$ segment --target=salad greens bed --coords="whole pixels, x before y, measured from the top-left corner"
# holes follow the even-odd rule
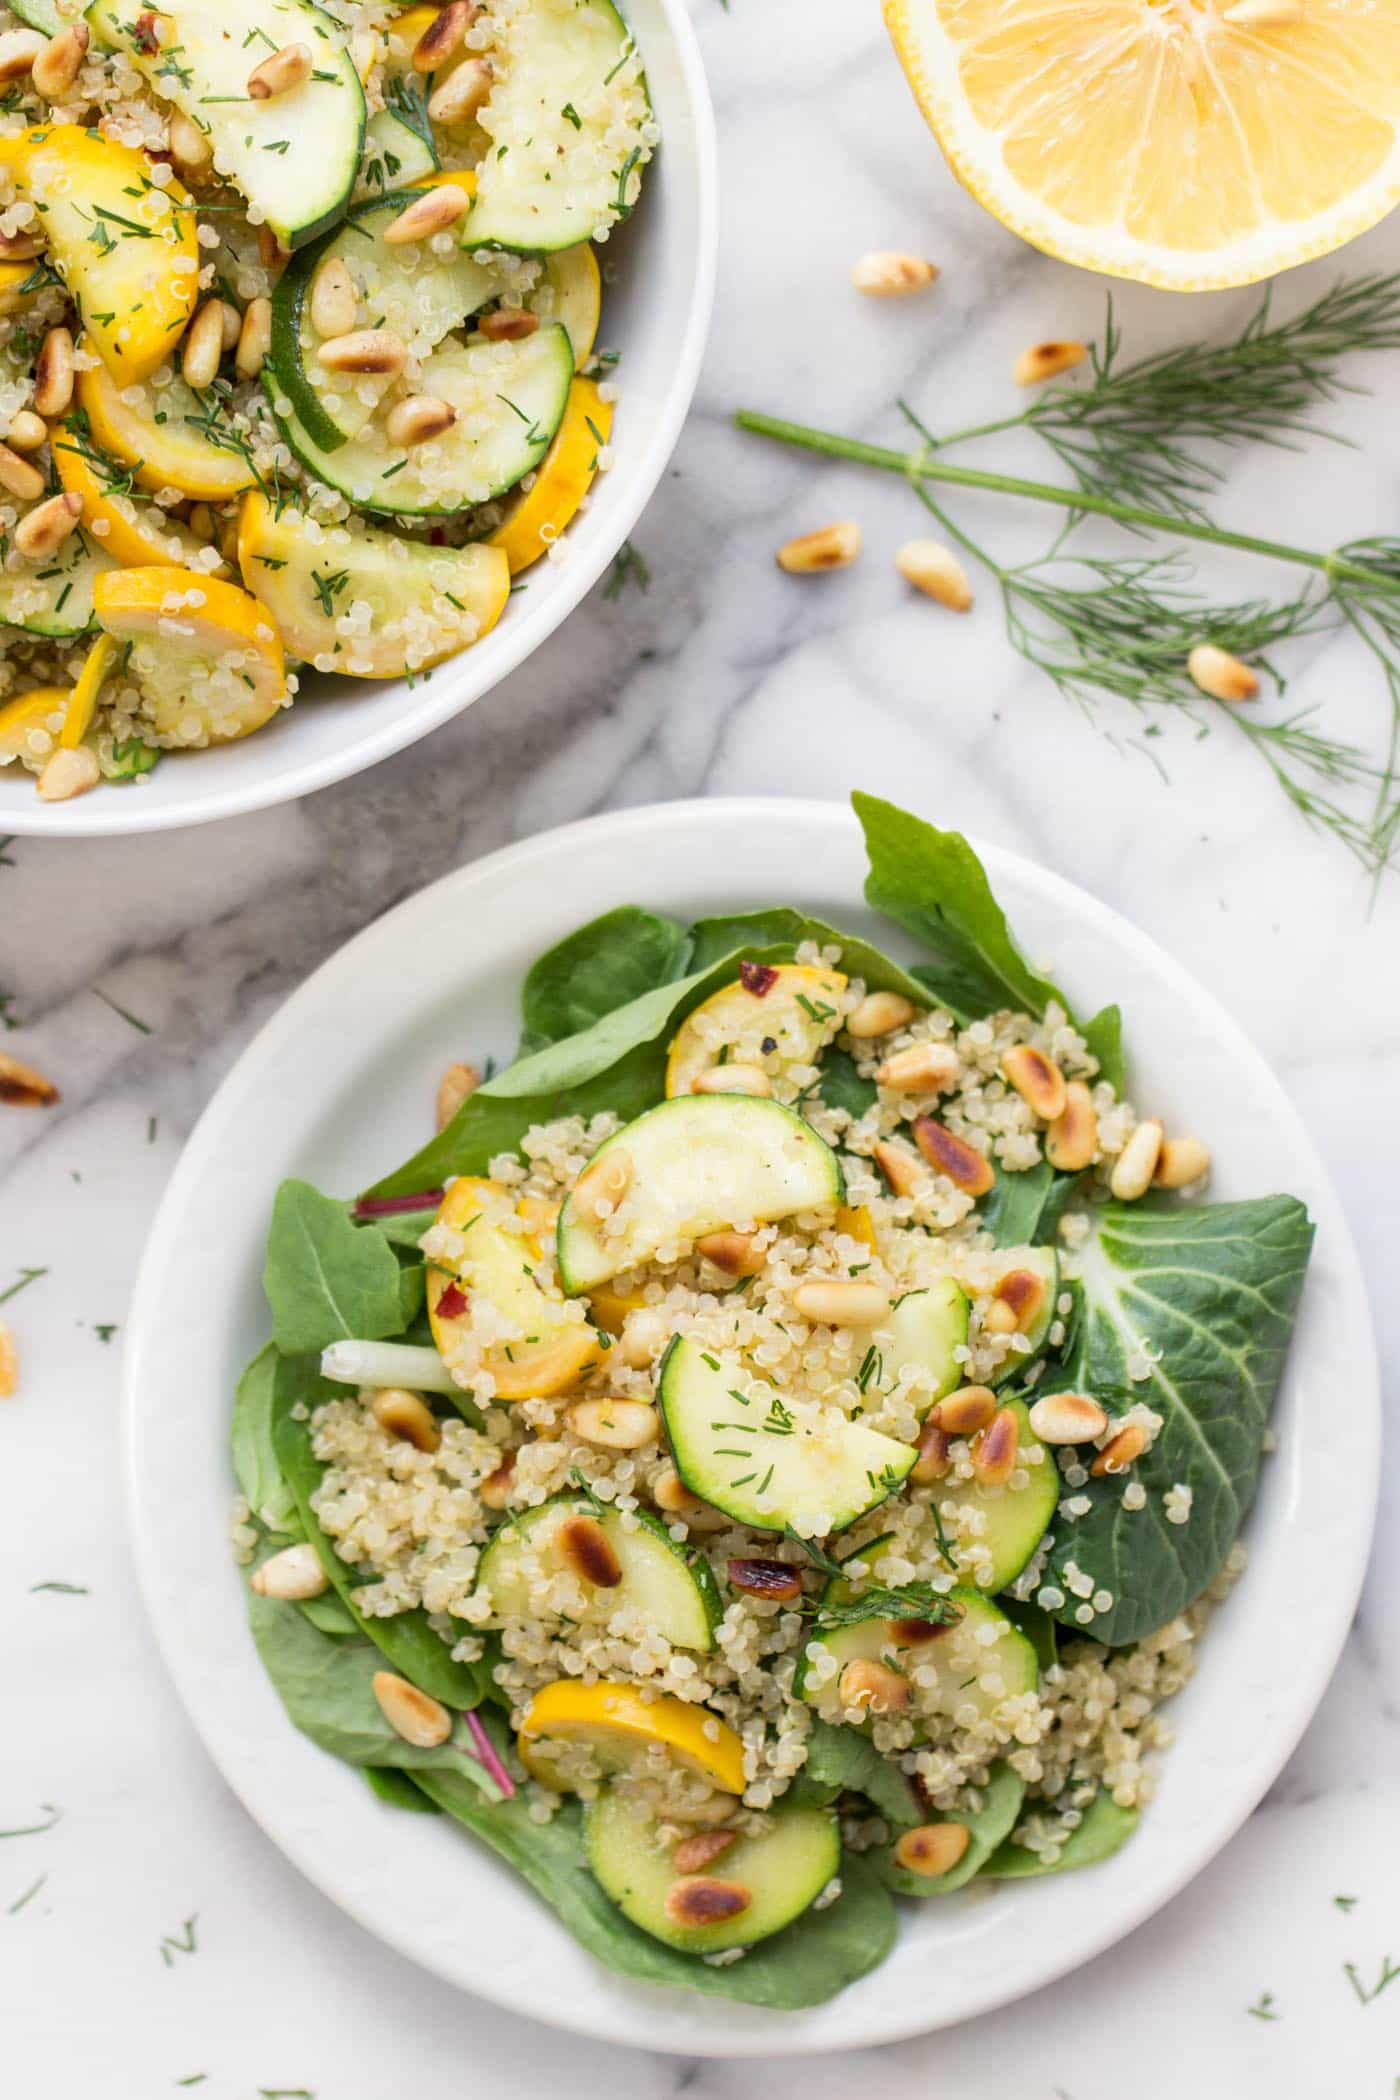
[[[545,1822],[532,1816],[489,1640],[479,1660],[457,1661],[421,1607],[376,1617],[361,1609],[374,1573],[341,1558],[313,1506],[324,1469],[313,1448],[311,1416],[347,1389],[322,1375],[321,1352],[340,1342],[431,1343],[420,1241],[453,1177],[482,1176],[534,1126],[610,1110],[626,1124],[665,1100],[668,1047],[684,1019],[747,965],[789,965],[805,941],[841,951],[840,968],[867,988],[947,1008],[962,1025],[1009,1008],[1036,1017],[1070,1001],[1026,963],[968,843],[870,796],[854,796],[869,851],[868,902],[917,941],[925,958],[908,971],[872,945],[783,906],[685,924],[627,904],[571,934],[536,962],[522,987],[520,1055],[468,1097],[442,1131],[358,1199],[340,1202],[297,1180],[282,1184],[273,1207],[265,1274],[272,1338],[243,1374],[232,1415],[233,1464],[253,1535],[247,1574],[297,1541],[314,1548],[328,1585],[300,1602],[248,1592],[252,1637],[292,1722],[323,1749],[359,1768],[381,1800],[404,1812],[444,1815],[475,1833],[513,1866],[602,1964],[623,1975],[787,2009],[823,2001],[884,1959],[897,1927],[894,1895],[942,1895],[978,1876],[1012,1879],[1087,1864],[1117,1849],[1138,1819],[1103,1789],[1053,1861],[1015,1841],[1025,1785],[1003,1761],[963,1814],[968,1846],[944,1875],[908,1873],[887,1843],[841,1854],[838,1893],[731,1960],[699,1959],[631,1923],[590,1869],[583,1806],[572,1796]],[[1097,1199],[1070,1312],[1040,1351],[1033,1394],[1091,1393],[1113,1418],[1145,1402],[1162,1426],[1134,1469],[1147,1503],[1127,1512],[1120,1479],[1093,1476],[1056,1514],[1050,1568],[1064,1602],[1054,1612],[1010,1592],[997,1598],[1046,1669],[1084,1626],[1068,1567],[1111,1596],[1090,1638],[1123,1652],[1192,1604],[1219,1576],[1256,1490],[1267,1425],[1308,1261],[1313,1229],[1301,1202],[1284,1195],[1237,1203],[1189,1202],[1157,1192],[1131,1204]],[[926,1820],[917,1785],[863,1730],[818,1717],[785,1806],[856,1808],[896,1834]],[[999,1171],[977,1217],[998,1247],[1048,1248],[1085,1179],[1041,1162],[1021,1172]],[[389,1723],[373,1688],[385,1668],[443,1705],[452,1723],[445,1741],[417,1747]],[[860,1116],[877,1095],[847,1050],[823,1053],[815,1098]],[[1125,1081],[1121,1015],[1114,1005],[1074,1022],[1115,1089]],[[431,1397],[440,1415],[482,1421],[470,1393],[445,1377]],[[1165,1521],[1164,1497],[1189,1489],[1190,1522]],[[808,1545],[816,1566],[832,1568],[827,1547]]]

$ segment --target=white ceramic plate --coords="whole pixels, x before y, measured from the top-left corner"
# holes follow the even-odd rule
[[[684,0],[621,0],[643,57],[663,144],[648,169],[638,213],[599,252],[613,278],[605,287],[600,343],[622,350],[611,469],[595,483],[587,511],[569,528],[566,560],[537,562],[496,626],[481,642],[413,683],[305,675],[299,701],[255,736],[224,747],[173,757],[134,787],[104,787],[69,804],[40,802],[32,776],[17,766],[0,767],[0,833],[78,838],[188,826],[287,801],[360,772],[421,738],[489,692],[551,635],[608,567],[645,507],[675,447],[696,384],[713,298],[718,219],[714,122],[703,68]]]
[[[1373,1521],[1379,1434],[1378,1378],[1361,1275],[1336,1197],[1299,1118],[1248,1040],[1184,971],[1114,913],[1059,878],[1000,849],[982,849],[990,879],[1030,957],[1052,969],[1084,1010],[1118,999],[1126,1015],[1134,1097],[1213,1145],[1218,1197],[1289,1191],[1306,1198],[1318,1225],[1317,1245],[1258,1504],[1249,1527],[1252,1566],[1209,1632],[1199,1674],[1172,1710],[1179,1740],[1163,1762],[1161,1792],[1128,1848],[1091,1870],[905,1907],[899,1944],[885,1965],[822,2008],[783,2015],[619,1980],[596,1966],[507,1867],[444,1822],[398,1814],[291,1727],[253,1649],[225,1536],[233,1485],[227,1452],[228,1412],[238,1371],[266,1337],[259,1273],[272,1190],[289,1173],[348,1195],[409,1154],[426,1137],[437,1074],[455,1058],[511,1055],[520,980],[535,955],[575,925],[627,899],[687,916],[779,901],[800,904],[907,957],[912,948],[861,904],[865,857],[853,817],[836,806],[721,799],[602,816],[497,854],[442,880],[361,933],[285,1004],[226,1079],[188,1144],[151,1234],[131,1315],[125,1365],[127,1487],[143,1587],[164,1651],[195,1724],[231,1786],[291,1860],[360,1922],[440,1975],[509,2007],[597,2037],[699,2055],[786,2054],[870,2045],[957,2021],[1048,1983],[1121,1937],[1179,1890],[1230,1837],[1276,1776],[1323,1693],[1354,1608]],[[1333,1395],[1346,1385],[1349,1434],[1336,1438]],[[1297,1582],[1299,1541],[1307,1538],[1308,1583]],[[550,1976],[546,2001],[524,1979]]]

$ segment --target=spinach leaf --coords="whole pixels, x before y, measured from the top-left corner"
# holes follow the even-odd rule
[[[776,907],[700,920],[692,928],[692,968],[701,969],[732,955],[762,962],[791,962],[799,945],[810,940],[821,947],[836,945],[843,951],[839,967],[849,976],[861,978],[870,989],[897,991],[923,1009],[930,1003],[924,987],[912,976],[873,945],[790,907]]]
[[[389,1805],[414,1813],[437,1815],[441,1812],[436,1803],[429,1800],[407,1775],[389,1768],[362,1766],[363,1775],[372,1792]]]
[[[340,1390],[320,1377],[317,1357],[284,1357],[277,1366],[274,1420],[274,1447],[308,1541],[314,1546],[328,1579],[360,1631],[398,1673],[446,1705],[465,1710],[478,1705],[490,1680],[485,1666],[456,1662],[420,1607],[386,1617],[365,1615],[360,1611],[351,1570],[318,1523],[311,1503],[324,1472],[312,1449],[309,1415]]]
[[[547,1825],[533,1823],[522,1798],[488,1806],[463,1779],[435,1772],[419,1774],[417,1782],[431,1799],[489,1844],[530,1883],[584,1947],[607,1968],[638,1980],[698,1991],[777,2009],[793,2009],[823,2002],[882,1962],[893,1943],[896,1922],[893,1902],[867,1861],[847,1854],[841,1866],[842,1894],[828,1909],[811,1911],[731,1965],[713,1966],[662,1944],[633,1925],[604,1893],[587,1868],[579,1804],[568,1800]]]
[[[1100,1861],[1119,1849],[1132,1835],[1140,1819],[1139,1810],[1120,1808],[1107,1791],[1099,1790],[1080,1823],[1064,1844],[1057,1861],[1044,1865],[1038,1855],[1012,1842],[1009,1836],[998,1846],[981,1870],[985,1879],[1031,1878],[1066,1871]]]
[[[920,1822],[922,1813],[910,1782],[900,1769],[881,1754],[865,1734],[850,1725],[828,1723],[818,1717],[813,1724],[806,1761],[790,1791],[793,1800],[824,1807],[845,1791],[861,1793],[886,1820],[902,1828]]]
[[[318,1351],[334,1341],[347,1338],[380,1339],[399,1334],[409,1321],[395,1251],[376,1227],[352,1225],[344,1207],[304,1181],[284,1180],[274,1202],[263,1281],[272,1314],[274,1343],[284,1355]]]
[[[1057,1634],[1056,1623],[1049,1613],[1036,1604],[1002,1593],[997,1598],[998,1605],[1030,1642],[1035,1652],[1038,1665],[1042,1673],[1052,1667],[1057,1661]]]
[[[489,1800],[500,1799],[500,1790],[480,1761],[465,1723],[458,1720],[447,1743],[429,1750],[406,1743],[388,1724],[371,1689],[374,1676],[384,1668],[385,1657],[369,1639],[329,1639],[292,1605],[260,1596],[249,1587],[247,1597],[250,1628],[261,1659],[292,1723],[323,1749],[352,1764],[411,1771],[441,1770],[464,1777]]]
[[[982,1805],[976,1810],[937,1811],[937,1821],[962,1824],[969,1832],[969,1844],[957,1864],[943,1875],[931,1877],[911,1873],[897,1863],[892,1845],[877,1856],[879,1868],[888,1885],[900,1894],[921,1897],[951,1893],[972,1879],[1009,1835],[1017,1822],[1024,1793],[1024,1781],[1004,1762],[992,1765],[987,1784],[981,1789]]]
[[[1104,1207],[1082,1255],[1084,1304],[1071,1344],[1038,1389],[1088,1391],[1115,1415],[1141,1400],[1164,1418],[1156,1440],[1127,1476],[1090,1480],[1079,1492],[1091,1500],[1087,1514],[1055,1525],[1056,1581],[1071,1560],[1115,1601],[1093,1621],[1092,1636],[1112,1646],[1132,1643],[1182,1610],[1218,1573],[1254,1497],[1267,1418],[1283,1367],[1314,1234],[1304,1206],[1293,1197],[1277,1196],[1247,1202],[1184,1206],[1165,1198]],[[1162,1497],[1177,1482],[1193,1490],[1189,1522],[1167,1522]],[[1132,1512],[1122,1504],[1126,1477],[1138,1481],[1147,1492],[1146,1506]],[[1076,1599],[1070,1596],[1060,1617],[1071,1626]],[[1150,1373],[1135,1380],[1128,1370],[1133,1359]]]
[[[870,905],[896,921],[932,951],[936,961],[915,967],[914,976],[963,1023],[1006,1008],[1041,1017],[1052,1000],[1073,1014],[1065,994],[1031,968],[1018,948],[977,856],[961,834],[942,831],[880,799],[856,791],[851,800],[864,829],[870,867],[865,893]],[[1086,1035],[1107,1079],[1117,1088],[1122,1087],[1121,1016],[1117,1007],[1107,1007],[1085,1026]]]
[[[336,1639],[359,1638],[359,1624],[334,1589],[328,1589],[318,1597],[298,1601],[297,1608],[309,1623],[321,1633]]]
[[[878,1090],[874,1082],[863,1077],[849,1053],[839,1049],[829,1049],[821,1058],[819,1067],[820,1075],[816,1091],[827,1106],[846,1110],[857,1121],[878,1098]]]
[[[416,1255],[423,1236],[436,1220],[437,1204],[429,1204],[424,1207],[368,1219],[354,1217],[352,1204],[345,1207],[358,1228],[376,1230],[397,1249],[410,1250]]]
[[[577,1033],[649,991],[678,979],[686,968],[689,937],[678,921],[626,904],[581,927],[539,958],[528,973],[522,992],[523,1031],[519,1054],[525,1055]]]
[[[1079,1183],[1079,1175],[1057,1172],[1043,1159],[1028,1169],[1012,1172],[998,1168],[995,1183],[979,1206],[978,1220],[999,1247],[1054,1244],[1059,1222]]]
[[[237,1482],[254,1515],[273,1531],[286,1532],[295,1521],[295,1503],[283,1479],[273,1444],[273,1421],[277,1352],[274,1344],[268,1342],[247,1367],[238,1383],[231,1429],[232,1459]]]

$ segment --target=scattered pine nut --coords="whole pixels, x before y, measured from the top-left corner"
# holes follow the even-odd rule
[[[678,1874],[693,1875],[713,1864],[734,1846],[738,1837],[737,1830],[718,1830],[697,1832],[676,1842],[672,1855],[672,1861]]]
[[[735,1557],[727,1562],[727,1575],[731,1584],[745,1593],[773,1602],[786,1602],[794,1600],[802,1594],[801,1570],[791,1563],[764,1557]]]
[[[695,1875],[676,1880],[667,1891],[663,1904],[668,1920],[680,1927],[701,1927],[726,1921],[743,1913],[751,1905],[751,1892],[741,1883]]]
[[[966,612],[973,606],[974,597],[966,569],[952,549],[930,538],[916,538],[903,544],[896,554],[895,563],[900,574],[908,583],[946,608],[958,612]]]
[[[406,244],[421,241],[455,224],[470,209],[472,201],[460,184],[448,183],[434,186],[422,192],[383,229],[382,238],[391,244]]]
[[[1063,1445],[1095,1441],[1108,1428],[1108,1417],[1104,1409],[1088,1395],[1068,1392],[1045,1395],[1029,1408],[1029,1421],[1036,1435],[1045,1443]]]
[[[1097,1113],[1094,1107],[1091,1090],[1084,1081],[1074,1080],[1067,1083],[1065,1106],[1050,1126],[1045,1138],[1045,1154],[1050,1165],[1059,1171],[1080,1172],[1092,1164],[1098,1149]]]
[[[1259,677],[1250,667],[1228,652],[1212,644],[1201,644],[1193,648],[1188,658],[1187,668],[1192,681],[1207,695],[1223,702],[1239,703],[1253,700],[1259,693]]]
[[[843,1708],[858,1708],[864,1711],[878,1713],[903,1711],[910,1705],[912,1695],[908,1679],[881,1662],[859,1658],[847,1664],[841,1672],[838,1682],[838,1697]]]
[[[1051,1123],[1063,1113],[1067,1098],[1067,1083],[1058,1066],[1041,1050],[1031,1044],[1019,1044],[1008,1050],[1001,1061],[1001,1071],[1007,1081],[1039,1118]]]
[[[611,1588],[619,1586],[624,1575],[621,1562],[602,1525],[591,1515],[580,1513],[566,1519],[558,1528],[554,1541],[561,1556],[574,1574],[593,1588]]]
[[[1147,1431],[1138,1423],[1129,1423],[1113,1437],[1093,1461],[1090,1471],[1096,1477],[1112,1476],[1125,1472],[1148,1447]]]
[[[1163,1126],[1160,1120],[1148,1117],[1136,1126],[1114,1165],[1110,1178],[1110,1191],[1116,1200],[1127,1202],[1136,1200],[1144,1194],[1150,1185],[1156,1170],[1163,1142]]]
[[[341,256],[332,255],[321,264],[314,275],[310,295],[310,315],[313,327],[323,341],[347,336],[354,330],[358,314],[358,295],[347,265]]]
[[[981,1485],[1005,1485],[1015,1467],[1019,1441],[1019,1427],[1016,1415],[1010,1408],[1003,1408],[977,1437],[972,1448],[972,1464],[974,1477]]]
[[[656,1506],[667,1514],[683,1521],[688,1528],[699,1533],[716,1531],[727,1528],[732,1520],[692,1493],[681,1480],[673,1465],[662,1466],[653,1480],[651,1494]]]
[[[906,1196],[914,1194],[923,1180],[924,1171],[920,1161],[905,1145],[889,1140],[881,1140],[872,1147],[872,1156],[893,1195]]]
[[[844,1025],[846,1033],[858,1040],[872,1039],[906,1026],[915,1016],[917,1010],[911,1001],[900,994],[888,991],[877,991],[866,995],[846,1018]]]
[[[917,1445],[918,1455],[908,1478],[917,1485],[928,1484],[945,1476],[949,1467],[949,1435],[935,1422],[930,1420],[925,1423]]]
[[[460,63],[435,90],[428,102],[428,114],[433,121],[448,126],[463,122],[475,115],[490,96],[493,84],[491,63],[483,59],[471,58]]]
[[[34,1068],[5,1053],[0,1051],[0,1104],[26,1106],[51,1106],[62,1098],[56,1085]]]
[[[18,1354],[12,1331],[6,1322],[0,1319],[0,1398],[14,1397],[18,1384]]]
[[[49,102],[59,101],[73,86],[89,48],[90,32],[85,22],[68,25],[53,35],[33,63],[32,78],[35,89]]]
[[[372,1679],[372,1690],[383,1715],[395,1733],[415,1747],[427,1749],[439,1747],[451,1735],[453,1723],[448,1709],[405,1679],[391,1672],[379,1670]]]
[[[624,1198],[631,1183],[633,1168],[632,1156],[623,1148],[614,1146],[598,1155],[586,1166],[575,1182],[572,1197],[574,1207],[586,1215],[597,1218],[612,1215]]]
[[[1013,372],[1014,383],[1021,387],[1039,383],[1076,367],[1088,357],[1088,350],[1084,343],[1072,340],[1042,342],[1023,351],[1017,360]]]
[[[970,1833],[965,1825],[953,1822],[919,1825],[904,1832],[894,1846],[894,1857],[897,1864],[906,1871],[924,1877],[936,1878],[948,1872],[960,1862],[970,1843]]]
[[[6,433],[6,442],[13,448],[21,452],[35,451],[47,441],[47,426],[39,415],[28,409],[20,409],[15,414]]]
[[[660,1431],[659,1417],[655,1408],[647,1403],[619,1398],[597,1398],[574,1403],[567,1411],[566,1420],[572,1432],[585,1441],[606,1449],[629,1450],[638,1449],[658,1439]]]
[[[186,331],[182,347],[181,371],[186,384],[196,391],[202,391],[211,385],[217,375],[224,348],[224,302],[216,297],[205,301],[197,310]]]
[[[949,1045],[926,1042],[915,1044],[888,1057],[877,1069],[876,1078],[879,1085],[902,1091],[925,1093],[944,1091],[954,1083],[960,1071],[960,1062],[956,1051]]]
[[[246,86],[249,97],[256,101],[263,101],[283,94],[300,85],[310,77],[314,62],[312,52],[308,44],[293,42],[275,51],[253,68],[248,77]]]
[[[463,1104],[481,1084],[481,1074],[475,1066],[468,1063],[460,1062],[447,1067],[439,1084],[436,1099],[436,1127],[439,1132],[451,1122]]]
[[[414,46],[410,60],[413,71],[429,74],[437,71],[462,49],[465,37],[479,11],[474,0],[448,0]]]
[[[392,443],[408,447],[427,442],[441,435],[457,421],[457,411],[450,403],[435,396],[423,394],[411,396],[395,404],[385,419],[386,433]]]
[[[1153,1177],[1154,1185],[1169,1189],[1180,1189],[1200,1180],[1209,1172],[1211,1161],[1209,1149],[1199,1140],[1191,1137],[1165,1139],[1162,1143]]]
[[[407,346],[396,332],[383,329],[366,329],[344,334],[321,343],[317,353],[318,361],[329,370],[390,375],[401,371],[407,359]]]
[[[387,1388],[376,1392],[371,1411],[378,1422],[391,1436],[409,1443],[418,1451],[426,1453],[437,1450],[441,1442],[441,1429],[431,1410],[418,1394],[401,1388]]]
[[[792,539],[779,548],[776,558],[780,567],[789,574],[810,574],[823,573],[850,565],[860,555],[862,544],[861,528],[857,522],[847,520],[833,523]]]
[[[8,446],[0,445],[0,486],[21,501],[32,502],[43,496],[46,486],[44,475],[31,463],[10,450]]]
[[[509,1451],[500,1464],[478,1484],[477,1496],[485,1507],[494,1510],[504,1510],[508,1505],[515,1470],[516,1454]]]
[[[889,1315],[891,1304],[889,1293],[879,1285],[853,1279],[834,1278],[802,1281],[790,1292],[790,1303],[800,1317],[812,1323],[844,1328],[876,1326]]]
[[[328,1588],[328,1580],[314,1547],[304,1541],[272,1555],[256,1569],[250,1579],[251,1587],[257,1594],[278,1600],[303,1601],[320,1595]]]
[[[705,1235],[695,1241],[695,1251],[727,1274],[735,1276],[755,1275],[764,1267],[764,1254],[755,1251],[755,1235],[733,1231],[721,1231]]]
[[[12,84],[29,75],[34,64],[46,48],[48,40],[40,33],[27,28],[8,31],[0,35],[0,84]]]
[[[872,251],[862,256],[852,268],[852,284],[859,292],[878,297],[903,297],[924,288],[935,280],[939,274],[937,266],[927,259],[897,251]]]
[[[975,1197],[986,1193],[995,1184],[995,1170],[989,1160],[931,1116],[919,1116],[914,1123],[915,1140],[927,1163],[966,1193]]]
[[[82,498],[70,492],[64,492],[36,505],[20,519],[13,532],[13,547],[26,560],[35,561],[44,560],[56,552],[76,526],[82,511]]]
[[[272,311],[270,299],[260,296],[252,299],[244,312],[236,347],[235,364],[239,377],[248,380],[257,378],[265,361],[271,342]]]
[[[1005,1332],[1026,1331],[1040,1314],[1046,1298],[1046,1286],[1043,1276],[1032,1268],[1013,1268],[1002,1276],[996,1286],[991,1310],[1001,1309],[1010,1316],[1010,1325],[1000,1328]]]
[[[37,793],[44,801],[61,801],[75,798],[97,786],[101,776],[96,754],[85,744],[73,749],[62,748],[53,752],[46,762],[37,782]]]
[[[758,1066],[740,1063],[715,1065],[702,1070],[693,1080],[691,1090],[693,1094],[742,1094],[760,1098],[769,1098],[772,1090],[767,1074]]]
[[[198,124],[182,112],[172,111],[168,121],[168,143],[172,157],[183,170],[195,170],[207,167],[212,158],[212,150],[208,139]]]
[[[482,317],[478,324],[479,332],[487,339],[493,341],[519,341],[527,338],[537,331],[540,324],[538,315],[523,309],[498,309]]]
[[[929,1420],[948,1437],[971,1435],[988,1426],[996,1415],[998,1404],[995,1393],[985,1386],[969,1385],[942,1400],[930,1411]]]

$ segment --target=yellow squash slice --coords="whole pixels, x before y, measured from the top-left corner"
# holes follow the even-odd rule
[[[597,471],[597,452],[607,443],[612,421],[612,405],[599,399],[597,387],[590,379],[574,378],[560,426],[531,487],[486,543],[504,550],[513,576],[544,556],[574,516]]]
[[[186,190],[174,179],[161,188],[151,181],[152,163],[145,153],[75,125],[37,125],[15,138],[0,139],[0,166],[11,175],[17,195],[34,203],[51,259],[79,308],[89,340],[120,387],[146,378],[168,359],[197,302],[199,261],[195,210]]]
[[[793,964],[772,966],[722,987],[688,1016],[671,1044],[665,1088],[668,1096],[691,1093],[701,1073],[721,1063],[761,1066],[771,1077],[794,1065],[809,1065],[834,1032],[847,978],[836,970]]]
[[[174,486],[190,499],[224,502],[255,485],[256,477],[245,454],[230,444],[214,444],[208,429],[219,430],[218,418],[202,407],[198,396],[177,375],[159,391],[143,386],[140,401],[134,405],[122,397],[127,390],[102,366],[94,366],[77,374],[77,400],[86,413],[94,445],[134,471],[137,484],[152,491]]]
[[[111,634],[103,633],[94,642],[68,698],[59,743],[62,748],[75,749],[82,743],[92,723],[102,686],[119,652],[120,646]]]
[[[463,1234],[463,1252],[454,1275],[429,1263],[426,1302],[435,1342],[450,1365],[458,1338],[472,1331],[472,1299],[479,1297],[518,1333],[485,1349],[482,1364],[494,1381],[497,1399],[542,1397],[569,1392],[605,1352],[595,1328],[571,1314],[567,1303],[544,1292],[530,1272],[541,1257],[540,1244],[526,1233],[516,1233],[495,1221],[507,1192],[487,1180],[464,1176],[451,1185],[438,1212],[438,1222]]]
[[[117,642],[131,645],[124,674],[139,688],[154,732],[177,747],[222,743],[246,736],[270,720],[289,699],[281,640],[260,601],[231,583],[176,567],[112,569],[98,578],[93,592],[100,627]]]
[[[112,463],[112,473],[99,463],[101,456],[83,436],[64,425],[55,425],[49,430],[55,468],[63,489],[82,498],[83,521],[99,546],[118,563],[127,566],[164,565],[187,566],[204,544],[181,520],[125,491],[132,476]]]
[[[0,766],[21,759],[37,772],[51,753],[61,732],[69,699],[69,688],[47,686],[33,689],[0,705]],[[34,749],[29,740],[35,736],[48,740],[39,751]]]
[[[1008,227],[1061,259],[1181,291],[1243,284],[1328,252],[1371,226],[1400,201],[1400,0],[1254,0],[1246,6],[1215,0],[885,0],[886,21],[921,108],[961,181]]]
[[[550,1787],[560,1785],[550,1754],[550,1745],[587,1744],[603,1769],[624,1769],[641,1761],[652,1747],[661,1746],[675,1762],[725,1793],[742,1794],[745,1782],[742,1742],[733,1729],[702,1707],[671,1695],[646,1698],[635,1686],[608,1680],[587,1684],[561,1679],[544,1686],[535,1696],[520,1729],[517,1748],[531,1775]]]

